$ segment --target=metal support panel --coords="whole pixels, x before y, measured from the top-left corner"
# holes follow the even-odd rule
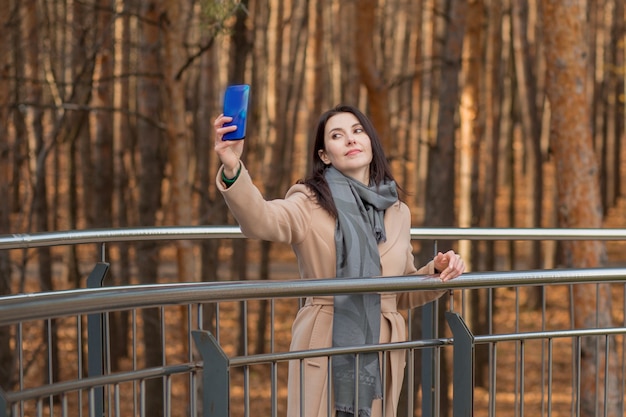
[[[202,330],[194,330],[192,333],[194,340],[203,361],[203,377],[202,398],[203,396],[202,413],[203,417],[223,417],[229,415],[229,359],[219,345],[216,339],[210,332]]]
[[[5,397],[5,392],[0,387],[0,417],[7,417],[10,415],[8,403],[7,399]]]
[[[422,396],[422,416],[430,416],[434,415],[435,399],[435,348],[425,348],[421,350],[421,374]],[[437,337],[436,333],[437,307],[437,302],[431,302],[421,307],[422,313],[422,340],[431,340]]]
[[[471,417],[473,413],[474,370],[474,336],[458,313],[450,312],[446,312],[445,315],[453,335],[453,345],[454,349],[453,356],[453,417]]]
[[[90,314],[87,319],[88,327],[88,377],[103,376],[104,362],[104,339],[103,314]],[[87,278],[87,288],[101,288],[109,268],[109,263],[100,262],[96,264],[93,270]],[[94,416],[99,417],[104,417],[104,387],[98,387],[94,389]]]

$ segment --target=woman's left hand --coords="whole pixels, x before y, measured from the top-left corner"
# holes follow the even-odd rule
[[[435,269],[440,272],[439,276],[442,281],[452,280],[462,274],[465,270],[465,265],[463,260],[460,255],[457,254],[452,250],[445,253],[439,252],[433,259]]]

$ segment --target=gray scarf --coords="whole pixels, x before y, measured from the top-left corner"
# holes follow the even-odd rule
[[[386,241],[384,225],[384,211],[398,200],[396,184],[391,182],[369,187],[342,174],[332,166],[325,171],[325,178],[330,188],[338,214],[335,234],[336,252],[336,276],[343,278],[369,277],[380,276],[381,272],[378,243]],[[353,346],[379,343],[380,323],[380,294],[351,294],[349,295],[338,295],[334,297],[333,346]],[[355,415],[354,397],[355,391],[355,355],[339,355],[332,358],[333,382],[337,417]],[[378,352],[359,355],[358,417],[370,417],[373,399],[382,398],[381,379]]]

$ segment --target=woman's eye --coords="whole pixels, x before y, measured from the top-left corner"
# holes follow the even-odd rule
[[[332,135],[331,133],[331,138],[333,139],[337,139],[341,138],[342,135],[339,133],[333,133]]]
[[[362,128],[355,128],[354,131],[354,133],[359,133],[359,134],[364,132],[364,129]]]

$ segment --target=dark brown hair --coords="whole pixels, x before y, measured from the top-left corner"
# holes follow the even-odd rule
[[[320,150],[325,150],[325,142],[324,137],[326,125],[329,119],[334,116],[341,113],[351,113],[357,118],[370,139],[372,151],[372,160],[370,164],[370,185],[374,184],[378,185],[386,181],[395,181],[392,174],[379,137],[371,121],[358,108],[348,105],[339,105],[322,114],[318,122],[315,139],[310,157],[310,168],[307,178],[298,182],[308,186],[314,192],[321,207],[327,211],[336,218],[337,213],[330,189],[325,179],[324,173],[328,166],[324,164],[318,154]],[[399,186],[398,191],[402,191]]]

